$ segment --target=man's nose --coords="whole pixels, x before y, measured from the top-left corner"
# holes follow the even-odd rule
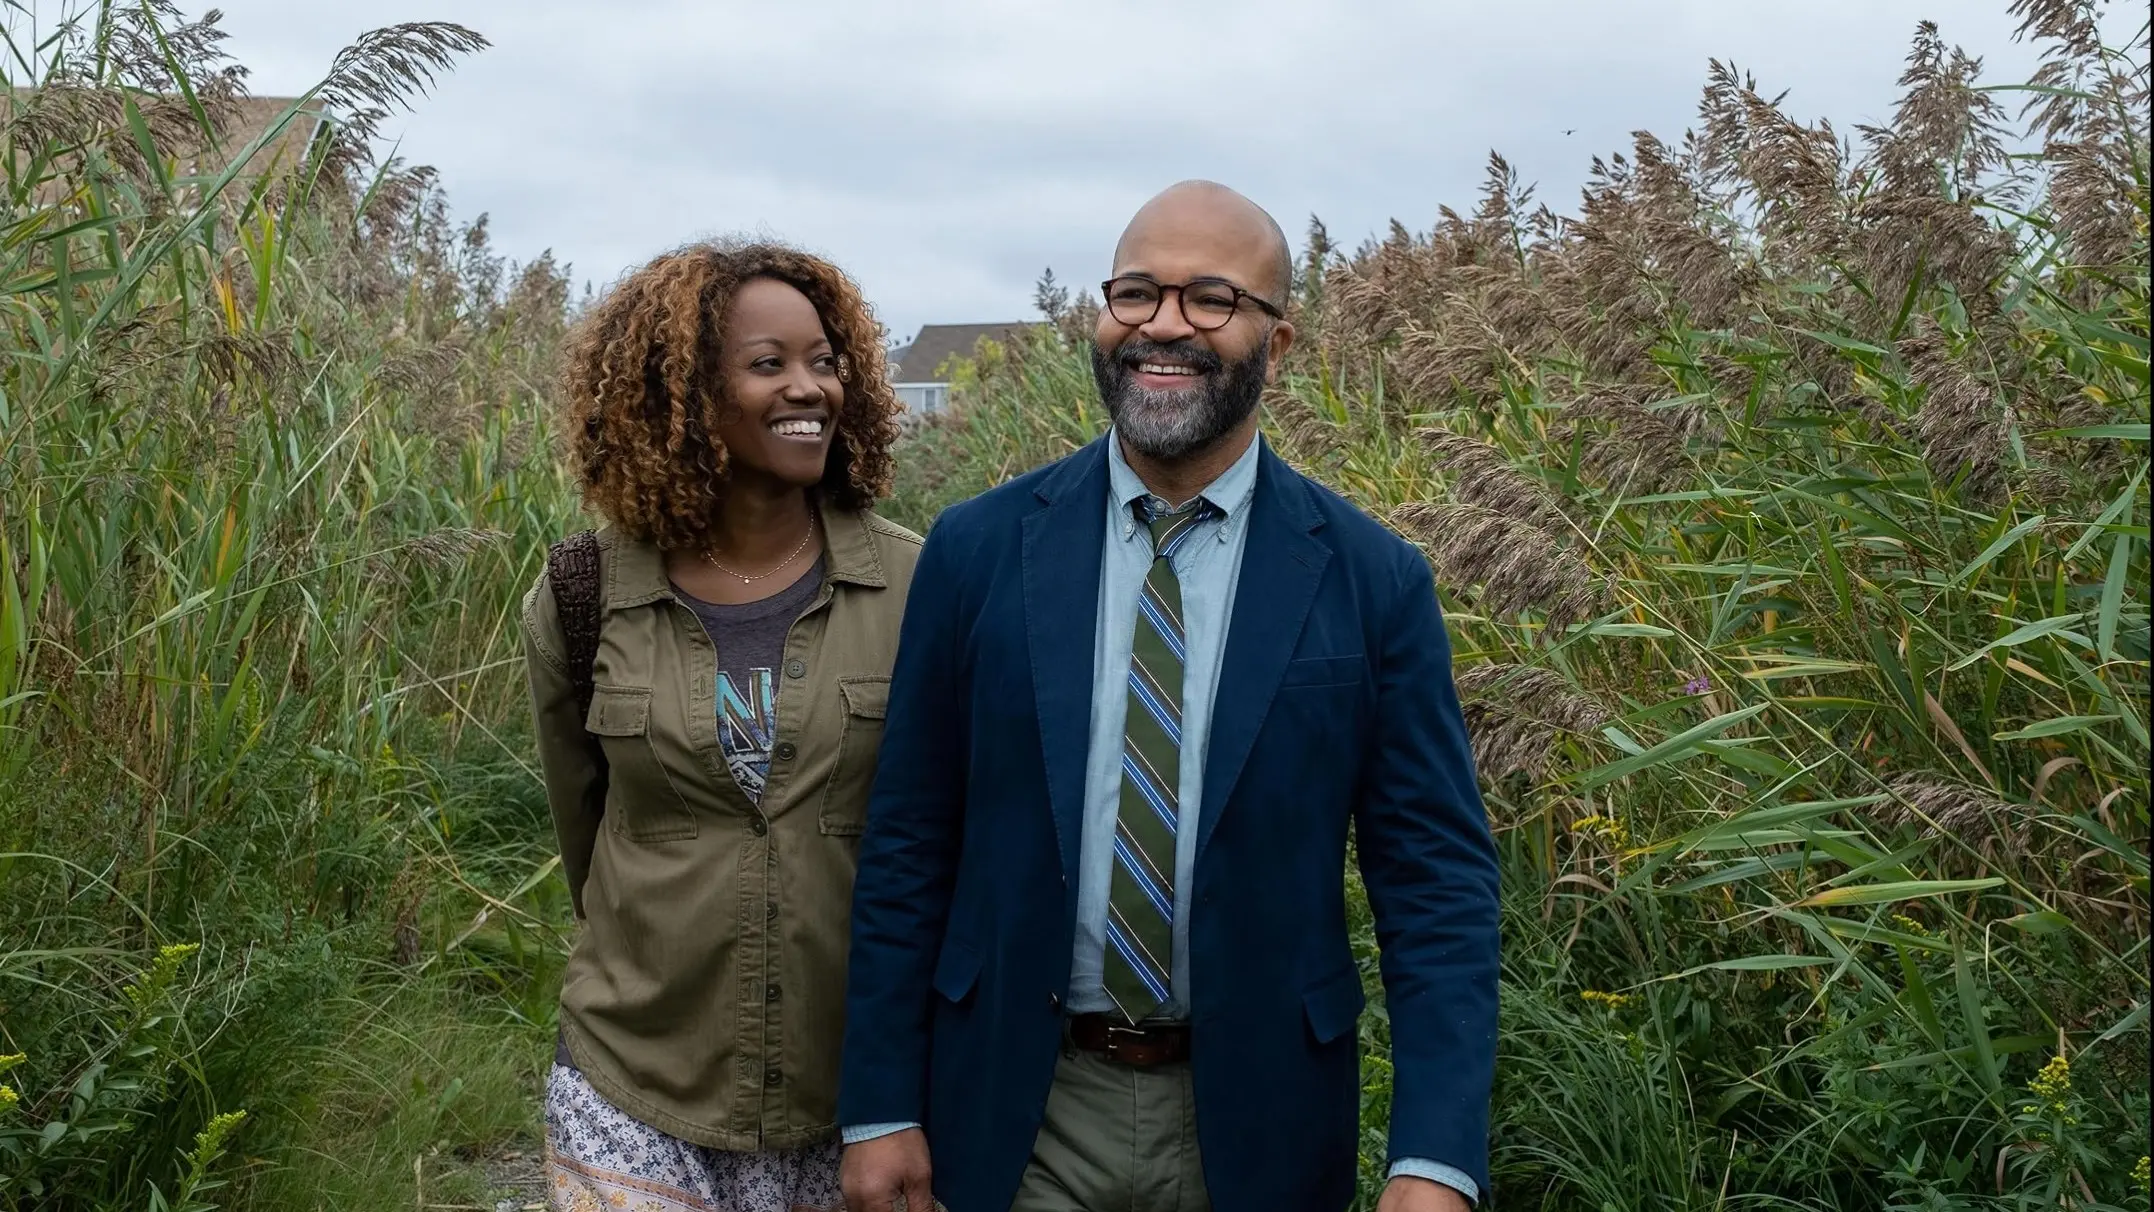
[[[1167,344],[1192,337],[1198,331],[1189,324],[1182,310],[1182,295],[1179,288],[1169,287],[1162,290],[1159,306],[1153,317],[1137,330],[1147,339],[1160,344]]]

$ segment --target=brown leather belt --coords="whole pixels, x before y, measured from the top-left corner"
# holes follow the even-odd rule
[[[1186,1061],[1190,1055],[1190,1030],[1187,1024],[1152,1024],[1132,1027],[1111,1014],[1072,1016],[1068,1021],[1068,1038],[1072,1045],[1120,1064],[1143,1068]]]

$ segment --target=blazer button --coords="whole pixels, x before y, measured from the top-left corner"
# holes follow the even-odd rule
[[[778,761],[792,761],[797,754],[796,746],[791,742],[781,742],[774,748],[773,755]]]
[[[758,816],[751,822],[751,830],[753,834],[759,837],[767,834],[769,826],[765,818]]]
[[[805,662],[796,658],[787,662],[785,666],[786,675],[793,679],[799,679],[805,676],[806,670]]]
[[[1049,1002],[1050,1010],[1055,1013],[1060,1014],[1062,1004],[1058,995],[1050,991]]]

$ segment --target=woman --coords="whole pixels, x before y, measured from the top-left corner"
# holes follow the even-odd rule
[[[553,1207],[772,1212],[839,1208],[835,1104],[850,893],[905,597],[921,540],[868,510],[889,487],[896,412],[876,326],[853,283],[825,261],[770,244],[699,245],[658,258],[619,283],[581,322],[569,342],[565,375],[570,455],[586,501],[608,521],[596,538],[597,576],[580,575],[595,606],[563,632],[563,590],[548,573],[525,598],[523,620],[543,773],[580,931],[562,986],[561,1037],[545,1100]],[[581,694],[565,636],[596,615],[596,656]]]

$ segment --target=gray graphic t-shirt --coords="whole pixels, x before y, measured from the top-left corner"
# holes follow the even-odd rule
[[[816,596],[825,574],[821,559],[793,585],[762,601],[736,605],[706,603],[674,585],[674,594],[698,616],[716,651],[718,668],[717,689],[718,736],[731,773],[751,802],[759,803],[766,782],[774,737],[778,672],[783,663],[785,641],[790,628]]]

